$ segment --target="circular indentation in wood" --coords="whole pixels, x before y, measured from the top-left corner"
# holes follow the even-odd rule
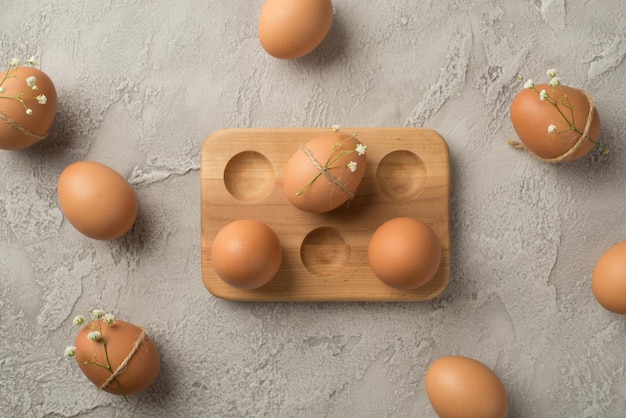
[[[412,198],[419,194],[424,189],[426,182],[426,167],[420,157],[410,151],[404,150],[398,150],[387,154],[380,162],[377,168],[376,177],[378,185],[384,194],[391,199],[396,200],[404,200]]]
[[[246,202],[254,202],[259,201],[266,197],[272,189],[274,184],[274,171],[271,162],[263,154],[253,151],[244,151],[233,156],[227,164],[224,171],[224,179],[225,187],[232,196],[241,201]]]
[[[318,276],[327,277],[335,276],[341,273],[348,264],[351,254],[351,248],[336,229],[329,227],[320,227],[310,232],[303,241],[300,252],[303,264],[309,272]]]

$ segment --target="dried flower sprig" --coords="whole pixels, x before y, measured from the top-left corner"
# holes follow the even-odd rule
[[[115,317],[101,309],[89,309],[89,315],[92,322],[90,325],[91,332],[88,333],[87,338],[97,344],[102,344],[104,353],[104,362],[97,358],[96,349],[94,352],[93,360],[85,361],[84,364],[92,365],[97,367],[101,367],[109,371],[113,376],[114,372],[110,362],[107,346],[107,336],[103,333],[102,322],[111,325],[115,323]],[[67,357],[76,357],[76,346],[67,346],[63,355]],[[126,402],[130,402],[124,390],[116,375],[113,380],[117,385]],[[85,323],[86,319],[83,315],[77,315],[73,321],[73,325],[81,326]]]
[[[549,79],[548,85],[550,88],[550,93],[544,89],[539,91],[535,86],[533,79],[526,79],[522,76],[518,77],[524,82],[524,88],[537,93],[540,101],[544,101],[552,105],[562,117],[568,126],[568,129],[564,131],[558,131],[556,124],[551,124],[547,127],[547,131],[551,134],[561,134],[571,130],[581,136],[585,133],[576,127],[574,117],[574,107],[567,94],[563,93],[561,87],[561,80],[556,69],[547,69],[546,74]],[[602,150],[604,154],[608,154],[610,149],[588,137],[587,139]]]
[[[16,100],[21,103],[24,108],[27,115],[32,115],[33,111],[27,102],[35,101],[40,105],[45,105],[47,102],[47,97],[43,94],[38,94],[34,93],[30,95],[27,94],[28,91],[34,92],[38,92],[37,80],[35,76],[30,76],[25,79],[25,83],[27,88],[26,92],[22,91],[16,95],[5,95],[6,89],[3,84],[9,79],[16,78],[18,76],[14,74],[22,63],[19,59],[13,58],[10,62],[9,68],[5,73],[3,77],[0,81],[0,99],[7,99]],[[36,63],[35,57],[32,57],[25,62],[25,64],[35,67]]]
[[[296,196],[300,196],[325,172],[338,167],[333,165],[341,158],[352,153],[355,153],[360,156],[365,155],[368,148],[368,146],[358,142],[354,147],[341,150],[346,147],[345,141],[351,138],[356,138],[358,133],[353,133],[351,136],[333,144],[330,150],[325,163],[321,166],[321,170],[308,182],[298,191],[296,192]],[[356,161],[348,161],[350,162],[346,165],[350,173],[354,173],[358,170],[358,165]],[[333,125],[331,130],[335,133],[339,132],[341,128],[339,125]]]

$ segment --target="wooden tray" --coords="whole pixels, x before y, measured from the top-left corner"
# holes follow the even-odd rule
[[[231,129],[218,131],[209,136],[203,146],[201,156],[201,219],[202,275],[205,286],[213,295],[225,299],[243,301],[424,301],[439,295],[448,286],[450,270],[449,199],[450,194],[449,157],[447,144],[437,132],[422,128],[342,128],[342,132],[357,133],[361,142],[368,145],[366,173],[354,199],[331,212],[324,214],[310,214],[297,209],[289,203],[283,192],[283,168],[299,145],[319,135],[330,132],[331,128],[285,129]],[[431,281],[419,289],[408,291],[394,289],[379,281],[368,266],[367,255],[369,239],[377,227],[385,221],[396,216],[410,216],[421,220],[430,226],[439,238],[442,246],[442,261],[439,271]],[[222,281],[213,269],[210,257],[213,239],[224,226],[233,221],[247,218],[256,219],[269,225],[277,234],[283,247],[283,259],[280,270],[271,282],[261,288],[247,291],[234,288]]]

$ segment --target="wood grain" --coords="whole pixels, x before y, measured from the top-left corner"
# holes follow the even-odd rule
[[[326,214],[310,214],[297,209],[289,203],[283,192],[283,168],[298,146],[322,134],[329,132],[329,128],[283,128],[279,129],[230,129],[217,131],[206,139],[201,152],[201,222],[202,276],[205,287],[214,295],[224,299],[242,301],[422,301],[434,298],[448,286],[450,272],[450,178],[448,146],[436,131],[424,128],[343,128],[342,132],[356,132],[361,142],[368,145],[366,173],[355,198],[344,205]],[[410,291],[395,290],[377,279],[368,266],[367,249],[370,237],[377,227],[387,220],[399,216],[411,216],[429,224],[442,244],[442,261],[439,271],[433,279],[421,288]],[[279,272],[269,284],[254,290],[239,290],[228,285],[217,276],[211,264],[211,245],[218,231],[232,221],[246,218],[256,219],[269,225],[277,234],[283,247],[283,260]]]

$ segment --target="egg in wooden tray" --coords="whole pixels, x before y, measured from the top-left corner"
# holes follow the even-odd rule
[[[444,139],[434,130],[423,128],[341,128],[342,133],[356,134],[356,146],[367,150],[367,162],[358,167],[364,172],[355,192],[347,202],[327,212],[313,213],[297,208],[286,195],[286,184],[294,179],[285,177],[285,169],[293,156],[315,140],[330,133],[330,128],[220,129],[206,139],[201,151],[201,224],[202,276],[205,287],[214,295],[224,299],[240,301],[422,301],[434,298],[448,286],[450,272],[450,176],[448,147]],[[441,246],[433,254],[440,254],[439,266],[432,277],[418,279],[419,286],[396,286],[378,278],[368,261],[368,248],[373,235],[381,225],[395,218],[409,218],[417,220],[433,232],[428,244]],[[264,255],[269,259],[281,261],[272,279],[259,286],[233,286],[219,276],[211,258],[216,236],[226,227],[239,220],[253,220],[268,226],[268,235],[274,233],[280,244],[281,254]],[[263,236],[257,240],[251,233],[234,235],[231,263],[248,265],[249,261],[236,258],[251,251],[238,251],[241,241],[250,243],[249,248],[254,248],[255,242],[265,242]],[[405,253],[408,265],[424,255]],[[298,183],[306,196],[306,182],[297,178]],[[402,268],[403,259],[388,260]],[[407,232],[406,242],[418,239]],[[220,251],[222,266],[227,251]],[[317,181],[326,181],[327,176],[322,173]],[[376,246],[385,246],[379,235]],[[357,160],[348,155],[348,165]],[[397,240],[393,235],[385,239]]]

